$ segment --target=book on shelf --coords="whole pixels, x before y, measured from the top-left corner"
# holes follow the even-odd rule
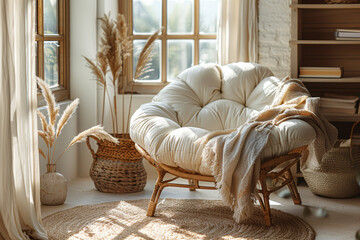
[[[334,102],[330,102],[332,103],[326,102],[322,102],[320,99],[320,107],[333,108],[338,108],[351,109],[356,107],[356,103],[350,103]]]
[[[336,35],[336,37],[345,38],[360,38],[360,30],[356,29],[337,29],[335,33]]]
[[[325,96],[321,97],[321,101],[342,102],[356,103],[360,98],[357,96],[343,95],[331,93],[324,93],[324,95]]]
[[[354,114],[358,111],[357,110],[355,107],[351,108],[332,108],[324,107],[320,107],[320,111],[325,114],[333,114],[331,115],[338,114]]]
[[[329,93],[325,93],[323,97],[320,97],[320,109],[323,113],[328,114],[356,114],[358,111],[358,107],[359,97],[357,96],[350,96],[337,94]]]
[[[304,78],[308,77],[319,78],[341,78],[343,74],[343,68],[339,67],[300,67],[299,70],[299,77],[304,77]]]
[[[354,41],[360,41],[360,37],[335,37],[335,40],[339,40]]]
[[[360,40],[360,30],[354,29],[337,29],[335,32],[335,39],[338,40]]]

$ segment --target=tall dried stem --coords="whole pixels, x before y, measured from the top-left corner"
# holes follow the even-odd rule
[[[149,37],[141,52],[137,63],[135,72],[134,77],[135,80],[143,76],[143,78],[147,78],[149,76],[145,76],[144,75],[152,71],[152,69],[150,69],[151,65],[150,61],[152,57],[151,54],[153,50],[155,41],[158,37],[160,33],[161,29],[159,29],[159,30]],[[130,119],[131,109],[133,94],[133,90],[134,84],[132,84],[131,88],[131,92],[129,106],[127,118],[127,125],[126,129],[129,130],[129,125]]]
[[[102,106],[101,125],[105,124],[104,123],[104,119],[105,103],[105,95],[107,90],[106,85],[106,77],[108,66],[108,62],[106,56],[109,47],[105,46],[102,46],[100,51],[97,54],[96,60],[97,60],[98,65],[101,70],[103,74],[101,75],[104,77],[103,82],[103,97]]]
[[[118,37],[122,52],[121,51],[122,66],[124,66],[125,59],[130,56],[133,46],[132,42],[133,38],[128,33],[128,29],[124,15],[118,14],[117,17],[116,22],[116,26]],[[121,131],[124,138],[124,133],[126,132],[125,127],[125,122],[124,124],[125,118],[125,89],[126,85],[125,82],[125,78],[119,78],[119,90],[121,91],[122,97],[122,129]]]
[[[97,64],[91,64],[89,60],[87,59],[89,66],[92,70],[94,75],[97,76],[101,71],[106,83],[106,68],[109,67],[111,74],[111,82],[113,86],[113,105],[111,105],[110,96],[107,85],[103,84],[104,89],[103,102],[103,108],[101,121],[102,125],[104,123],[105,95],[108,96],[110,111],[112,115],[113,129],[113,133],[119,133],[118,116],[117,91],[118,89],[122,96],[122,107],[121,105],[122,121],[121,131],[124,135],[128,130],[133,94],[133,85],[132,83],[130,100],[127,118],[126,129],[125,128],[125,96],[126,78],[120,77],[127,57],[129,57],[133,49],[133,37],[129,34],[129,30],[124,15],[118,13],[116,20],[110,20],[110,14],[105,14],[104,17],[100,18],[102,33],[100,40],[101,51],[97,55]],[[150,54],[153,49],[154,42],[159,35],[160,29],[149,38],[140,55],[135,74],[135,79],[140,77],[151,71],[149,62],[151,58]]]
[[[100,42],[101,46],[107,46],[108,50],[106,54],[107,61],[112,75],[112,82],[114,90],[114,94],[113,98],[114,102],[114,111],[115,129],[114,133],[118,133],[117,115],[118,117],[117,108],[117,97],[116,90],[118,78],[122,70],[122,64],[121,51],[122,51],[116,26],[114,22],[110,20],[109,16],[110,14],[106,15],[106,13],[103,18],[100,18],[101,23],[101,27],[103,32]]]
[[[103,87],[103,95],[102,116],[102,125],[104,120],[105,102],[105,94],[106,96],[107,94],[110,107],[110,110],[112,122],[113,132],[117,131],[116,130],[115,125],[115,120],[113,111],[114,111],[111,105],[111,102],[107,86],[106,76],[108,65],[108,60],[106,56],[107,52],[108,50],[109,52],[109,47],[105,46],[103,46],[100,51],[97,55],[96,62],[93,61],[86,57],[84,57],[87,62],[87,67],[90,68],[97,81],[98,84]]]

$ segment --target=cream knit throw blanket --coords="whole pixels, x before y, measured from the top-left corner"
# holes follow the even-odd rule
[[[309,156],[307,161],[303,164],[303,168],[311,168],[318,165],[321,161],[323,154],[331,148],[337,139],[337,129],[321,116],[318,110],[319,98],[310,97],[308,90],[304,86],[301,81],[287,77],[283,81],[271,106],[267,107],[256,116],[237,129],[231,130],[217,131],[210,134],[201,139],[201,144],[206,144],[203,151],[202,157],[205,162],[210,168],[216,181],[218,189],[222,197],[223,202],[234,211],[234,219],[238,222],[245,220],[252,214],[255,209],[254,205],[256,186],[259,177],[260,165],[260,161],[259,157],[268,140],[271,129],[276,125],[284,121],[291,119],[300,119],[310,124],[316,131],[317,137],[309,147]]]

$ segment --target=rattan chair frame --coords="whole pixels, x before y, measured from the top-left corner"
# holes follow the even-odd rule
[[[270,194],[286,186],[289,188],[294,204],[301,205],[301,199],[291,172],[291,167],[295,165],[300,159],[303,151],[307,149],[307,146],[296,148],[287,154],[273,158],[263,160],[260,167],[259,185],[262,187],[258,189],[256,196],[263,213],[266,226],[272,226],[271,212],[269,200]],[[188,171],[178,167],[172,167],[155,161],[143,148],[136,144],[135,147],[139,152],[157,171],[158,176],[154,188],[148,207],[147,216],[153,217],[162,191],[166,187],[175,187],[188,188],[193,191],[197,189],[203,189],[216,190],[216,182],[213,176],[203,175],[194,172]],[[174,183],[173,181],[179,178],[188,179],[189,184]],[[215,186],[200,186],[199,181],[206,182],[213,182]],[[164,181],[165,174],[172,174],[174,177]],[[274,179],[270,182],[277,184],[268,184],[266,180],[268,178]],[[276,168],[281,166],[280,170],[272,171]]]

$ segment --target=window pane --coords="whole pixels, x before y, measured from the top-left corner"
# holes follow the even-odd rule
[[[44,44],[44,80],[51,86],[57,86],[59,82],[59,42],[57,41],[45,41]]]
[[[199,6],[200,6],[199,32],[205,34],[213,34],[217,32],[218,9],[219,5],[219,0],[200,0]]]
[[[58,32],[58,1],[56,0],[44,0],[43,4],[44,24],[44,34],[57,34]]]
[[[193,57],[194,41],[192,40],[168,40],[167,43],[167,77],[168,77],[167,81],[171,81],[176,79],[177,75],[183,71],[184,70],[192,66],[193,64]]]
[[[217,40],[199,40],[199,62],[200,64],[205,63],[216,63],[217,61],[216,41]]]
[[[161,26],[161,0],[133,0],[133,22],[134,20],[133,33],[136,34],[148,34],[157,31]]]
[[[194,5],[194,0],[168,0],[167,3],[167,32],[171,34],[192,34],[193,32],[193,27]]]
[[[152,60],[149,62],[151,63],[150,68],[152,71],[142,76],[138,79],[137,80],[153,81],[160,82],[161,72],[160,68],[161,64],[161,40],[156,40],[154,46],[152,53]],[[146,42],[146,40],[134,40],[133,45],[133,77],[135,74],[136,66],[140,53],[142,50]],[[149,76],[146,79],[145,76]]]

